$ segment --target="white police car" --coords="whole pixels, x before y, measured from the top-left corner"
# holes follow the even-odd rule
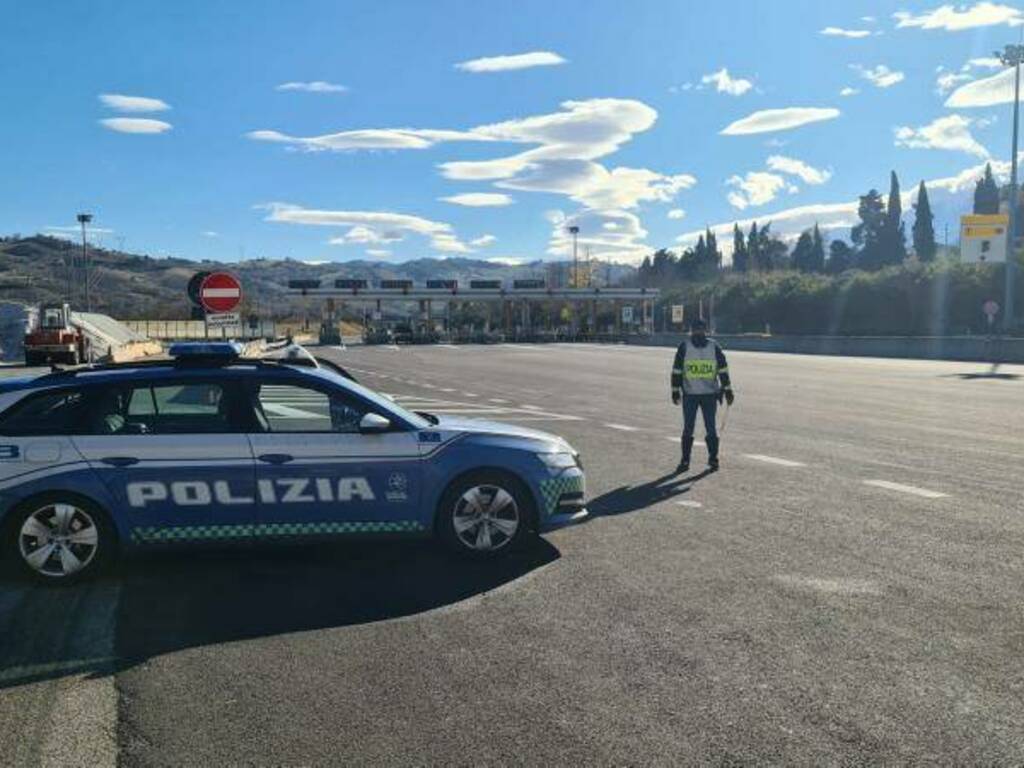
[[[0,382],[0,534],[4,551],[32,575],[51,581],[72,581],[95,571],[119,550],[159,545],[351,535],[436,536],[457,552],[478,557],[501,556],[531,534],[584,518],[584,475],[576,452],[560,437],[516,426],[415,413],[329,370],[241,358],[236,344],[173,344],[170,360],[82,368]]]

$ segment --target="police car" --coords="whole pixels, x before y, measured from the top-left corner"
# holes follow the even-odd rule
[[[172,344],[169,360],[79,368],[0,382],[0,533],[5,552],[33,576],[53,582],[75,581],[96,571],[120,550],[162,545],[354,535],[434,536],[457,552],[477,558],[499,557],[536,533],[585,518],[583,471],[577,453],[558,436],[509,425],[416,413],[330,370],[240,357],[241,348],[232,344]]]

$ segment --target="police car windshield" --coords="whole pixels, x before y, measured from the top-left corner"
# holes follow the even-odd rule
[[[417,429],[423,429],[431,426],[431,422],[419,415],[404,408],[389,398],[383,396],[352,380],[346,378],[330,370],[321,368],[314,371],[315,375],[323,376],[341,384],[346,388],[385,411],[400,417]]]

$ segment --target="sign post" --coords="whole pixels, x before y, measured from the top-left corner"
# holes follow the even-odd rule
[[[982,311],[983,311],[987,318],[989,333],[991,335],[996,315],[1000,312],[1000,306],[995,300],[990,299],[983,303]]]
[[[200,282],[198,292],[199,301],[205,311],[205,326],[207,339],[210,327],[221,327],[222,337],[226,337],[226,328],[230,325],[237,325],[240,321],[240,317],[235,311],[241,302],[242,290],[240,281],[233,274],[226,272],[213,272],[207,274]]]
[[[672,324],[680,324],[680,325],[684,323],[684,304],[676,304],[672,306]]]

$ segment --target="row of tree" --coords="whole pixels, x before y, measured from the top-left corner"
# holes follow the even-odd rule
[[[860,197],[858,208],[859,223],[851,229],[851,244],[839,239],[830,242],[827,257],[824,238],[817,224],[801,233],[792,249],[771,231],[771,221],[761,226],[755,221],[746,234],[734,223],[733,238],[732,272],[742,273],[793,269],[801,272],[838,274],[851,269],[873,271],[905,262],[908,252],[899,181],[896,173],[892,171],[887,201],[875,188]],[[714,232],[709,227],[694,247],[685,249],[679,255],[662,248],[650,257],[645,258],[639,269],[639,284],[653,286],[680,280],[689,281],[712,278],[721,270],[723,261]],[[914,206],[915,217],[911,233],[913,253],[920,262],[932,262],[937,253],[932,211],[926,185],[921,181]],[[979,180],[975,195],[975,210],[980,196],[985,211],[991,205],[989,183],[995,188],[997,211],[999,192],[987,166],[985,179]]]

